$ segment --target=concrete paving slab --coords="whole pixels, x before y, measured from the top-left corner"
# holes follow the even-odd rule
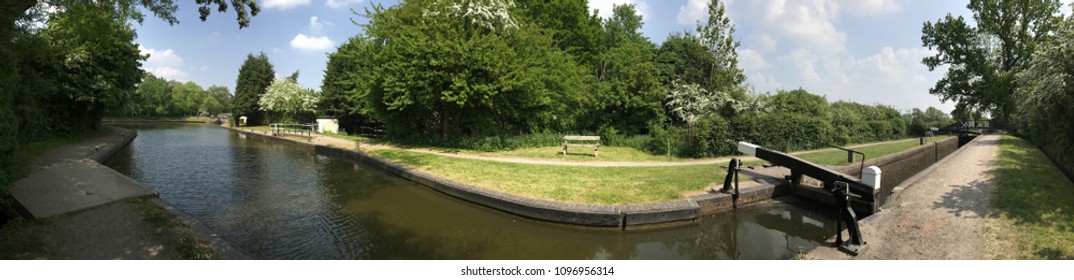
[[[32,218],[40,219],[89,208],[132,197],[153,197],[158,196],[157,192],[109,168],[91,160],[80,160],[55,163],[16,182],[11,190],[12,195],[19,204]]]

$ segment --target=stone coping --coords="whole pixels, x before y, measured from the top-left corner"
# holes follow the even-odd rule
[[[726,209],[730,209],[730,203],[714,203],[710,200],[730,200],[730,194],[711,193],[669,202],[646,204],[620,205],[591,205],[535,199],[487,189],[449,180],[400,164],[394,163],[382,158],[358,151],[314,144],[302,141],[229,127],[224,128],[252,137],[291,144],[318,154],[369,164],[406,179],[426,186],[434,190],[466,201],[509,213],[538,220],[567,224],[598,227],[615,227],[624,228],[640,226],[698,221],[701,217],[702,209],[700,202],[718,206],[710,207],[706,212]],[[771,191],[753,197],[771,197]]]

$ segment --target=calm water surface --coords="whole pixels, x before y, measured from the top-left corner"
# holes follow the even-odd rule
[[[288,145],[243,137],[237,133],[217,127],[205,125],[123,124],[139,131],[139,136],[127,147],[115,155],[107,165],[157,190],[163,200],[200,220],[234,246],[255,258],[268,259],[786,259],[813,248],[833,234],[835,226],[830,217],[789,204],[774,202],[705,217],[699,223],[668,228],[625,231],[568,226],[526,219],[452,198],[373,167],[305,152]]]

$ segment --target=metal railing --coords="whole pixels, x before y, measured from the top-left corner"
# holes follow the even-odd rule
[[[290,124],[274,123],[269,125],[273,136],[280,136],[289,135],[310,138],[312,138],[316,130],[316,124]]]

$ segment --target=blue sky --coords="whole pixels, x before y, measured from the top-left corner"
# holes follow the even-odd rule
[[[740,65],[748,77],[747,81],[756,92],[774,92],[778,89],[803,89],[826,96],[830,101],[844,100],[867,104],[887,104],[901,110],[934,106],[948,112],[955,107],[951,102],[941,103],[937,97],[928,94],[928,89],[941,77],[946,68],[930,73],[919,61],[934,52],[921,47],[920,32],[923,22],[934,21],[949,13],[971,17],[964,1],[844,0],[770,1],[726,0],[730,16],[737,26],[735,37],[743,43],[738,50]],[[399,1],[351,0],[258,0],[263,11],[251,19],[250,28],[238,29],[234,12],[212,14],[205,23],[199,21],[195,1],[179,1],[178,25],[170,26],[159,19],[148,17],[142,25],[135,24],[143,51],[152,55],[143,68],[159,76],[182,81],[193,81],[203,86],[221,85],[233,90],[239,69],[247,54],[265,51],[280,77],[300,70],[299,83],[308,88],[320,88],[328,52],[335,52],[336,46],[362,31],[351,20],[364,24],[365,19],[352,13],[351,9],[362,12],[374,2],[389,6]],[[598,9],[603,17],[609,15],[613,4],[634,3],[644,18],[643,33],[658,44],[673,32],[693,31],[698,20],[705,20],[707,0],[589,0],[590,9]]]

